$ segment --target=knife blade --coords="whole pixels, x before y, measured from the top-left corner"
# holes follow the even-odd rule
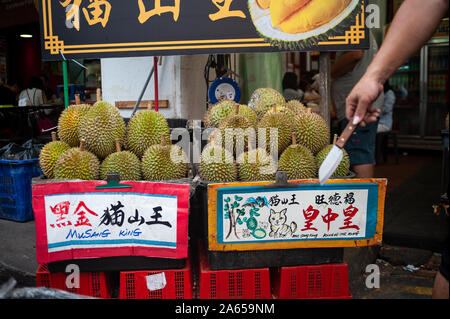
[[[343,157],[343,153],[342,149],[350,137],[359,125],[357,123],[356,125],[351,122],[349,122],[339,138],[336,141],[331,150],[321,165],[319,169],[319,179],[320,185],[323,185],[333,174],[339,165]]]

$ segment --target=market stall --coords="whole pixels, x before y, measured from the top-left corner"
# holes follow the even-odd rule
[[[343,261],[342,248],[381,245],[386,179],[355,179],[346,165],[328,180],[321,183],[317,180],[320,165],[329,151],[324,153],[320,162],[317,154],[338,142],[329,135],[329,97],[328,51],[366,49],[368,45],[364,1],[348,0],[329,2],[323,8],[321,0],[314,0],[306,6],[293,2],[287,7],[273,1],[214,1],[198,4],[176,1],[171,5],[163,5],[158,1],[140,1],[131,6],[121,1],[95,1],[88,4],[43,1],[40,5],[44,59],[67,61],[73,58],[185,55],[251,52],[320,51],[320,114],[313,113],[300,103],[287,103],[279,92],[268,88],[256,90],[249,101],[235,101],[222,96],[206,110],[202,127],[195,127],[187,137],[211,133],[197,160],[191,161],[191,143],[172,144],[171,129],[158,107],[158,62],[155,57],[151,75],[154,79],[155,101],[145,110],[137,111],[143,94],[137,96],[131,117],[126,124],[115,106],[99,98],[93,106],[84,106],[82,101],[65,109],[57,129],[58,137],[41,154],[42,176],[33,180],[33,208],[36,224],[36,247],[38,263],[43,265],[38,272],[38,285],[54,286],[51,279],[71,265],[78,265],[83,273],[96,274],[120,273],[119,295],[107,293],[95,296],[107,298],[273,298],[349,298],[347,266]],[[289,266],[300,276],[306,269],[321,288],[307,293],[306,281],[285,278]],[[226,139],[225,129],[237,129],[231,139]],[[100,275],[101,286],[107,286],[108,276]],[[275,128],[275,135],[265,134]],[[261,173],[262,165],[270,169]],[[297,126],[288,124],[293,118]]]

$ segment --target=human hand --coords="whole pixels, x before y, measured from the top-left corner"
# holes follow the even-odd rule
[[[346,100],[346,116],[349,121],[352,121],[354,125],[359,124],[365,127],[366,123],[375,122],[380,114],[380,110],[372,108],[372,105],[382,92],[383,90],[383,84],[369,76],[364,76],[355,86],[350,93]]]

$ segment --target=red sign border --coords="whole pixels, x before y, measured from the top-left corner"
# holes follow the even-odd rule
[[[44,196],[64,194],[100,193],[111,192],[112,189],[95,189],[96,186],[105,185],[105,181],[79,181],[75,182],[67,182],[45,183],[32,185],[32,200],[36,231],[36,259],[39,264],[65,260],[108,257],[131,256],[140,256],[158,258],[180,259],[187,258],[188,254],[188,225],[190,184],[177,184],[131,181],[122,183],[131,185],[133,188],[113,188],[114,192],[127,193],[129,192],[145,194],[156,194],[177,196],[177,247],[174,249],[159,247],[125,246],[113,248],[71,248],[67,250],[52,252],[48,252],[46,225],[45,203]]]

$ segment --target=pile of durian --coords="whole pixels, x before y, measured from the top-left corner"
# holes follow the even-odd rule
[[[286,101],[278,91],[270,88],[261,88],[254,91],[247,105],[226,100],[217,103],[209,107],[204,118],[205,127],[214,129],[208,143],[201,153],[200,162],[195,167],[201,179],[207,182],[220,182],[274,180],[276,170],[285,170],[289,179],[305,179],[317,177],[319,167],[332,147],[330,143],[330,130],[325,120],[298,101]],[[186,178],[191,166],[187,155],[179,146],[171,144],[169,124],[160,113],[150,109],[139,111],[126,123],[116,107],[105,101],[97,101],[93,106],[81,104],[78,102],[63,111],[58,121],[57,137],[54,131],[52,141],[46,144],[40,152],[39,163],[46,178],[53,179],[105,180],[108,173],[119,173],[120,180],[146,180],[150,181],[177,180]],[[349,156],[344,152],[344,158],[333,176],[347,176],[349,172]],[[232,135],[230,141],[227,132],[231,129],[241,129],[241,133],[249,128],[253,129],[255,134],[240,136]],[[237,146],[239,140],[244,141],[241,154]],[[276,130],[275,138],[271,134],[271,130]],[[258,132],[264,132],[265,136],[258,136]]]
[[[331,149],[330,138],[330,128],[323,118],[306,107],[301,102],[294,100],[287,102],[279,91],[269,88],[261,88],[254,91],[247,105],[236,103],[232,101],[222,101],[213,105],[207,110],[204,120],[205,126],[209,128],[215,128],[201,155],[201,161],[198,167],[200,177],[205,181],[214,182],[273,180],[278,169],[286,172],[288,179],[301,179],[316,178],[318,174],[318,169]],[[241,132],[249,132],[249,128],[254,129],[255,134],[245,134],[240,140],[244,139],[245,152],[238,154],[237,137],[226,133],[230,129],[242,129]],[[332,177],[344,177],[348,175],[350,164],[348,156],[344,149],[344,158]],[[274,138],[270,133],[270,129],[276,129],[278,133]],[[263,131],[264,127],[266,136],[259,137],[258,133]],[[234,139],[227,143],[225,139],[230,136]],[[262,140],[266,140],[262,146],[257,144]],[[249,145],[257,145],[253,150]],[[232,149],[225,146],[233,145]],[[275,138],[277,143],[273,146]]]
[[[188,160],[186,155],[180,147],[171,144],[169,126],[165,118],[158,112],[151,110],[138,111],[130,120],[127,125],[116,107],[105,101],[97,101],[93,106],[81,104],[77,101],[62,112],[58,120],[58,127],[57,132],[60,140],[56,140],[56,131],[52,135],[52,141],[48,143],[42,148],[39,158],[40,165],[44,175],[49,179],[69,179],[92,180],[106,179],[107,174],[119,172],[120,180],[174,180],[186,178],[188,170]]]

